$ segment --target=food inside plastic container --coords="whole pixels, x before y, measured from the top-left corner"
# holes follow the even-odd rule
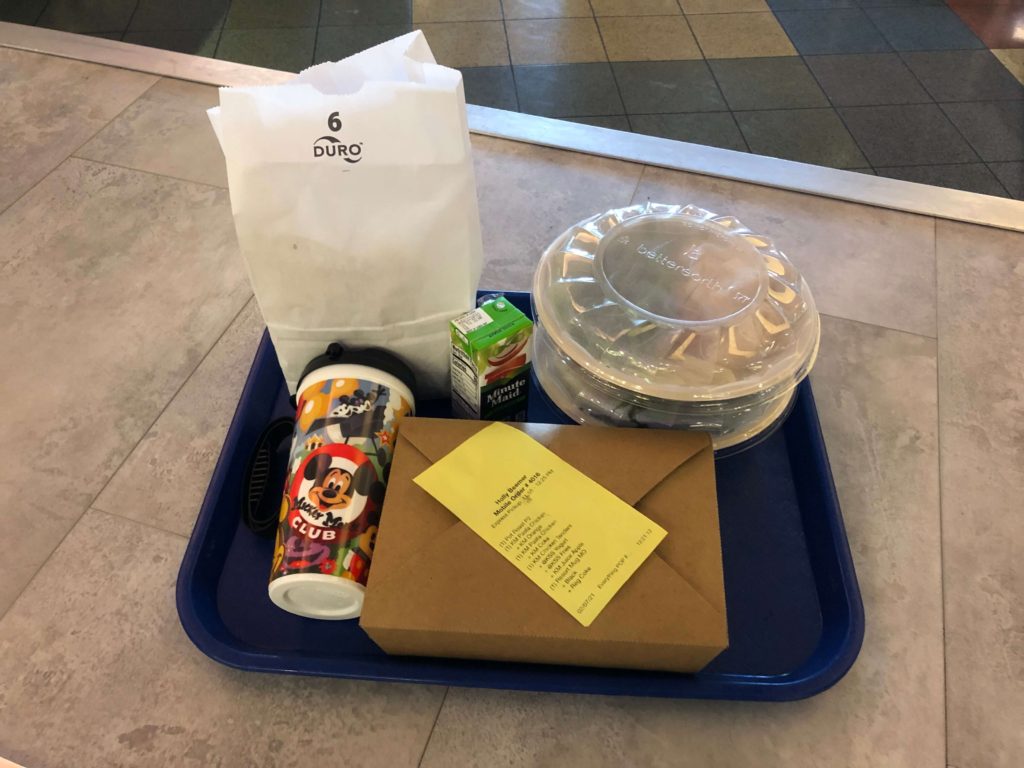
[[[610,211],[586,220],[566,231],[545,251],[534,278],[533,297],[537,326],[534,336],[535,371],[542,388],[557,406],[580,423],[696,429],[712,432],[716,450],[737,445],[765,433],[787,411],[796,385],[809,373],[817,352],[821,324],[810,291],[798,271],[767,237],[752,232],[733,217],[717,215],[697,207],[648,203]]]

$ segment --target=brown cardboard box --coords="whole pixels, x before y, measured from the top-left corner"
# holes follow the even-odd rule
[[[411,479],[489,423],[477,421],[410,418],[403,420],[389,482],[360,625],[387,653],[693,672],[701,668],[728,646],[724,589],[712,446],[707,435],[677,431],[515,424],[548,448],[666,529],[668,535],[588,628],[582,625]]]

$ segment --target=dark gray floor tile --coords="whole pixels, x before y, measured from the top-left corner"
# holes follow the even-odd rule
[[[628,132],[631,130],[629,121],[627,117],[623,115],[609,115],[603,116],[567,117],[562,119],[573,122],[585,124],[599,127]]]
[[[47,0],[5,0],[0,3],[0,21],[29,25],[34,25],[47,4]]]
[[[318,24],[320,0],[232,0],[225,24],[225,29],[315,28]]]
[[[747,152],[747,146],[731,114],[727,112],[708,113],[636,115],[630,117],[634,132],[693,143]]]
[[[878,175],[896,179],[1002,197],[1008,196],[1003,186],[985,164],[981,163],[970,164],[892,167],[877,167]]]
[[[407,0],[323,0],[320,18],[321,25],[338,26],[358,24],[411,24],[411,2]]]
[[[834,106],[858,106],[915,103],[927,103],[931,100],[928,94],[897,55],[893,53],[856,54],[813,56],[804,59]]]
[[[316,30],[312,28],[282,28],[257,30],[243,29],[224,29],[216,53],[216,58],[284,71],[297,72],[311,65],[313,60],[313,53]]]
[[[664,113],[710,111],[723,110],[727,107],[706,63],[702,60],[691,61],[621,62],[612,64],[627,113]]]
[[[952,10],[946,7],[885,7],[866,9],[866,13],[878,27],[892,46],[899,51],[973,49],[985,47]]]
[[[799,110],[757,111],[735,113],[740,128],[752,152],[802,162],[838,168],[862,167],[869,164],[833,109],[805,109]]]
[[[515,87],[510,66],[490,66],[488,67],[467,67],[461,69],[467,103],[495,108],[516,111],[518,106]]]
[[[159,30],[129,31],[124,34],[124,42],[172,51],[208,57],[214,57],[220,33],[220,28],[209,30]]]
[[[985,161],[1011,161],[1024,160],[1024,101],[991,101],[950,104],[943,104],[941,108]]]
[[[881,52],[890,50],[890,46],[863,12],[857,8],[796,11],[780,11],[775,14],[795,47],[802,55]]]
[[[219,29],[223,24],[227,15],[230,0],[176,0],[172,2],[165,0],[140,0],[128,28],[131,31],[168,30],[198,30]]]
[[[978,161],[978,157],[938,107],[933,104],[862,107],[846,107],[839,110],[841,116],[874,167],[884,166],[942,164]]]
[[[120,41],[125,33],[121,32],[90,32],[89,36],[112,40],[116,40]]]
[[[790,108],[827,107],[830,103],[800,57],[771,57],[766,58],[726,59],[713,60],[708,63],[730,108],[735,110],[786,109]]]
[[[410,31],[409,26],[401,24],[393,25],[364,25],[333,27],[321,26],[318,33],[314,57],[316,62],[336,61],[347,57]]]
[[[87,3],[80,0],[50,0],[38,22],[39,26],[70,32],[82,33],[122,31],[126,30],[137,0],[91,0]]]
[[[593,63],[549,65],[521,65],[514,68],[521,112],[554,117],[625,114],[609,63]]]
[[[869,168],[851,168],[849,169],[845,169],[850,171],[867,175],[877,175],[873,169]]]
[[[850,8],[857,7],[856,0],[766,0],[769,6],[773,11],[790,10],[817,10],[839,8]]]
[[[1024,200],[1024,162],[999,162],[990,164],[990,168],[1012,196],[1020,200]]]
[[[1024,99],[1024,87],[989,50],[960,50],[952,51],[910,52],[902,54],[902,58],[936,101],[960,101],[998,99]]]
[[[944,5],[944,0],[858,0],[858,4],[863,8],[880,7],[916,7],[939,6]]]

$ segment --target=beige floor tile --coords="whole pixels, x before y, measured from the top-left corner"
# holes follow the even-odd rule
[[[3,681],[3,716],[0,720],[0,751],[27,766],[220,766],[224,768],[338,765],[341,752],[350,756],[339,763],[410,768],[417,763],[443,696],[444,688],[248,673],[219,666],[190,644],[177,618],[174,596],[175,580],[186,542],[183,538],[97,511],[87,513],[0,624],[0,677]]]
[[[412,13],[413,23],[471,21],[498,20],[502,18],[501,4],[500,0],[412,0]]]
[[[8,548],[0,581],[0,614],[13,600],[111,476],[248,299],[249,286],[238,254],[227,191],[77,159],[68,159],[0,217],[3,322],[0,326],[0,359],[18,362],[6,368],[0,393],[0,434],[18,437],[0,441],[0,526],[18,532],[18,545]],[[55,500],[24,525],[25,500],[38,497],[41,487]]]
[[[716,178],[659,169],[648,169],[636,193],[635,203],[651,199],[659,202],[696,204],[718,213],[734,215],[750,228],[770,236],[804,274],[816,300],[819,312],[928,336],[935,337],[935,282],[934,223],[929,218]]]
[[[505,34],[504,21],[480,21],[476,22],[416,24],[416,28],[422,30],[438,63],[451,67],[497,66],[509,64],[508,44]]]
[[[560,19],[516,20],[506,22],[512,63],[517,65],[526,64],[551,64],[606,61],[605,54],[594,18],[558,18]]]
[[[789,56],[798,54],[772,13],[699,14],[688,18],[705,58],[735,58]]]
[[[684,16],[625,17],[603,17],[598,20],[609,60],[614,61],[679,60],[701,59],[701,54]]]
[[[162,79],[77,152],[77,156],[192,181],[226,187],[227,181],[223,156],[206,113],[207,109],[219,103],[217,88],[173,79]]]
[[[1021,557],[1024,547],[1024,365],[1020,300],[1024,290],[1024,234],[940,221],[937,225],[939,308],[939,373],[945,597],[949,761],[951,765],[1014,768],[1024,759],[1024,578]]]
[[[640,177],[641,166],[593,156],[571,153],[515,142],[474,135],[472,141],[486,261],[480,287],[507,290],[529,290],[534,270],[542,252],[552,240],[573,223],[605,210],[627,203]]]
[[[0,47],[0,137],[0,212],[11,204],[157,81],[155,76]]]
[[[95,503],[96,508],[185,536],[190,534],[265,326],[255,301],[251,300],[178,393],[100,494]]]
[[[1004,49],[992,50],[992,53],[997,56],[1007,69],[1024,85],[1024,48],[1018,48],[1016,49]]]
[[[713,14],[743,12],[771,12],[765,0],[679,0],[684,14]]]
[[[451,688],[424,757],[423,768],[452,765],[559,766],[654,766],[660,768],[756,766],[760,768],[876,768],[944,767],[943,666],[934,340],[825,317],[821,356],[813,378],[817,400],[867,614],[867,630],[861,654],[850,672],[834,688],[812,699],[780,705],[500,692]]]
[[[578,17],[592,17],[592,11],[588,0],[502,0],[505,19],[532,19]]]
[[[591,5],[595,14],[599,16],[639,16],[650,15],[659,16],[680,14],[681,10],[676,0],[591,0]]]

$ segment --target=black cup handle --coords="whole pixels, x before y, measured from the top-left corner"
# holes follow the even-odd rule
[[[244,524],[257,535],[273,539],[278,525],[281,500],[287,473],[288,455],[295,422],[293,418],[284,417],[273,420],[261,433],[249,457],[243,480],[242,508],[241,513]]]

